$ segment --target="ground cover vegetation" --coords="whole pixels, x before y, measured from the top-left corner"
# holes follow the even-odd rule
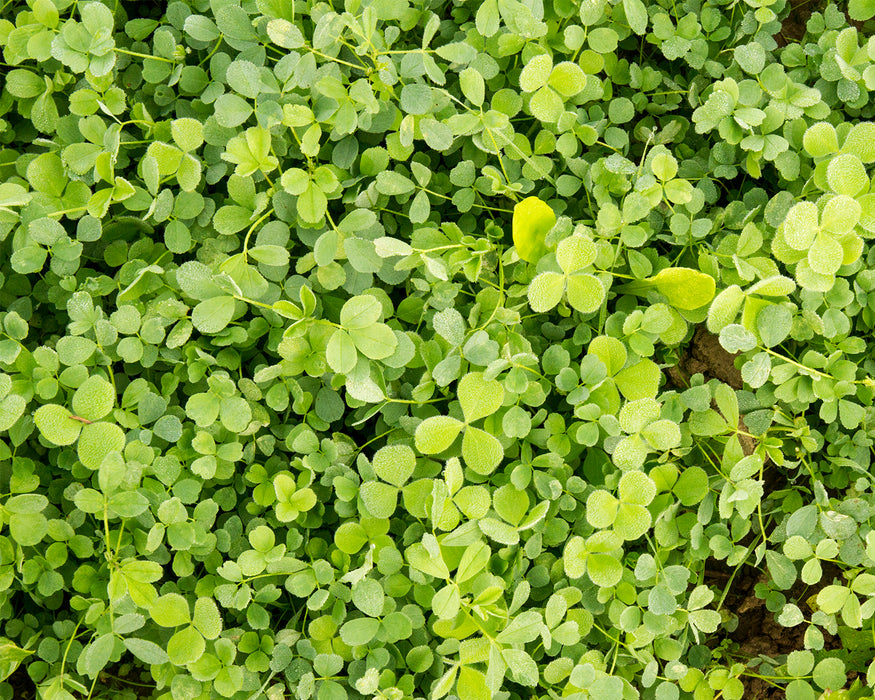
[[[875,246],[875,134],[874,0],[835,3],[776,0],[197,0],[165,2],[6,0],[0,17],[0,697],[22,699],[272,700],[566,698],[693,700],[868,698],[875,683],[875,481],[871,472],[875,421]]]

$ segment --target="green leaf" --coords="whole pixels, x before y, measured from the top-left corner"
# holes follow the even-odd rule
[[[373,618],[365,617],[347,621],[340,627],[340,636],[344,643],[353,647],[368,644],[376,635],[380,626],[380,621]]]
[[[349,331],[349,336],[357,349],[370,359],[381,360],[391,357],[398,346],[398,340],[391,328],[384,323],[376,323],[365,329],[353,329]]]
[[[201,635],[207,639],[217,639],[222,630],[223,624],[218,607],[212,598],[204,597],[199,597],[195,602],[194,608],[193,625]]]
[[[504,400],[504,388],[501,383],[496,380],[486,380],[482,372],[472,372],[465,375],[458,383],[458,397],[466,423],[470,423],[493,414],[500,408]]]
[[[600,280],[596,276],[585,274],[576,274],[567,278],[567,295],[569,304],[579,312],[586,314],[594,313],[600,309],[606,297],[605,289]]]
[[[871,0],[850,0],[847,11],[849,16],[854,20],[860,22],[865,21],[875,16],[875,1]]]
[[[447,416],[433,416],[424,420],[416,427],[415,440],[416,449],[424,454],[436,454],[444,451],[450,447],[462,430],[464,424],[454,418]]]
[[[648,17],[645,5],[641,0],[623,0],[623,6],[629,25],[636,34],[643,35],[647,29]]]
[[[373,460],[374,471],[380,478],[397,487],[402,487],[412,475],[416,465],[414,452],[407,445],[391,445],[380,448],[374,455]]]
[[[803,136],[803,145],[806,151],[813,157],[822,157],[837,152],[839,148],[837,135],[834,126],[827,122],[819,122],[809,127]]]
[[[587,80],[586,75],[582,69],[575,63],[568,61],[564,61],[556,65],[550,73],[547,84],[562,96],[567,98],[572,97],[584,90]]]
[[[398,492],[397,488],[380,482],[372,481],[363,483],[360,489],[360,493],[365,507],[370,515],[376,518],[385,519],[390,518],[395,511],[397,506],[397,498]]]
[[[355,368],[358,357],[355,344],[349,334],[345,330],[338,329],[333,334],[330,339],[326,348],[326,359],[332,370],[340,374],[349,374]]]
[[[104,459],[110,452],[123,450],[125,445],[125,432],[117,425],[103,421],[85,425],[82,429],[77,446],[77,453],[81,462],[90,469],[95,470],[99,468]]]
[[[518,255],[525,261],[534,263],[548,251],[545,242],[547,233],[552,229],[556,222],[556,217],[552,209],[544,202],[536,197],[529,197],[514,205],[513,222],[513,239]]]
[[[594,242],[586,236],[575,235],[560,241],[557,247],[556,256],[558,264],[566,275],[576,272],[592,264],[596,260],[597,252]]]
[[[167,644],[167,654],[171,663],[178,666],[182,666],[196,662],[203,655],[206,646],[204,639],[198,631],[193,626],[188,626],[177,632],[171,637]]]
[[[716,286],[714,278],[702,272],[687,268],[665,268],[649,280],[663,296],[667,298],[670,305],[682,310],[693,310],[702,307],[710,302],[714,297]]]
[[[487,475],[493,472],[501,462],[504,456],[504,450],[497,438],[483,430],[469,426],[465,430],[462,445],[462,454],[467,465],[479,474]]]
[[[177,593],[169,593],[159,597],[156,601],[149,609],[150,616],[155,623],[163,627],[176,627],[182,625],[187,624],[191,621],[189,605],[185,598],[181,595]]]
[[[193,310],[191,320],[193,325],[199,332],[210,335],[218,333],[227,327],[235,314],[235,299],[231,296],[223,295],[204,300],[197,304]]]
[[[84,381],[75,392],[72,399],[72,408],[77,415],[90,421],[97,421],[108,415],[115,404],[116,394],[111,384],[98,375],[93,375]]]
[[[544,626],[543,619],[539,611],[532,610],[528,610],[517,614],[497,636],[496,641],[505,644],[524,644],[532,641],[539,636]]]
[[[155,665],[166,663],[169,661],[167,654],[163,648],[151,641],[143,639],[131,637],[127,637],[123,639],[124,646],[138,659],[146,664]]]
[[[22,397],[16,394],[10,394],[0,400],[0,432],[9,430],[18,420],[23,415],[28,402]]]
[[[519,77],[519,84],[521,89],[525,92],[534,92],[546,84],[553,68],[553,62],[549,55],[545,54],[539,54],[531,58],[525,65]]]
[[[862,163],[856,155],[848,154],[841,154],[831,159],[827,167],[826,176],[829,186],[833,192],[842,195],[856,196],[869,186],[869,179]]]
[[[564,294],[566,278],[562,275],[554,272],[542,272],[533,279],[528,287],[527,294],[530,305],[535,312],[542,313],[550,310],[560,303]]]
[[[54,404],[47,404],[38,408],[34,415],[34,421],[41,434],[48,440],[56,445],[70,445],[76,442],[83,427],[83,423],[72,418],[72,413],[64,407]]]
[[[353,588],[352,597],[352,601],[357,608],[370,617],[377,617],[381,615],[383,610],[385,598],[383,588],[377,580],[369,578],[365,578],[357,583]]]

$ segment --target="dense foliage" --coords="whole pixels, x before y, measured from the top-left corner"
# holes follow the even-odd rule
[[[0,9],[0,675],[4,700],[35,686],[41,699],[153,697],[168,700],[597,698],[601,700],[754,698],[754,680],[791,700],[869,696],[875,676],[875,480],[871,472],[875,423],[875,189],[869,175],[875,159],[875,41],[866,30],[874,0],[793,7],[785,0],[194,0],[152,3],[82,0],[7,0]],[[799,643],[751,652],[737,637],[749,602]],[[739,606],[733,586],[755,580],[753,600]],[[803,37],[787,29],[812,9]],[[690,361],[697,342],[712,359]]]

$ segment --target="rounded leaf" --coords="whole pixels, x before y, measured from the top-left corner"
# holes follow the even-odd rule
[[[833,125],[827,122],[820,122],[809,127],[806,131],[803,137],[803,145],[808,154],[814,157],[822,157],[839,151],[837,134]]]
[[[365,507],[370,515],[375,518],[382,519],[390,518],[393,514],[397,506],[397,501],[398,489],[390,485],[375,481],[370,481],[362,484],[360,488],[360,495]]]
[[[668,299],[668,303],[676,308],[684,310],[692,310],[697,309],[709,303],[715,297],[716,285],[714,278],[702,272],[688,268],[665,268],[649,280],[656,287],[658,291]]]
[[[783,224],[783,233],[786,243],[791,247],[797,250],[806,250],[811,244],[819,229],[819,220],[817,206],[811,202],[799,202],[788,211]]]
[[[738,285],[731,285],[719,293],[712,302],[709,308],[707,320],[707,328],[709,332],[717,334],[725,327],[735,321],[746,295]]]
[[[524,67],[520,74],[519,80],[520,88],[525,92],[533,92],[546,84],[548,79],[551,75],[553,64],[551,57],[546,54],[540,54],[532,57]]]
[[[209,597],[200,597],[195,601],[194,610],[193,623],[196,629],[207,639],[216,639],[222,631],[223,623],[218,607],[214,599]]]
[[[556,216],[551,207],[537,197],[532,196],[523,200],[514,206],[512,226],[513,240],[519,257],[528,262],[534,263],[548,251],[545,242],[546,235],[556,223]]]
[[[606,297],[605,288],[597,277],[587,274],[575,274],[567,278],[566,289],[568,303],[576,310],[584,314],[590,314],[599,310]]]
[[[828,163],[826,175],[829,186],[834,193],[852,196],[859,194],[869,185],[869,179],[860,158],[855,155],[845,153],[835,157]]]
[[[417,450],[424,454],[437,454],[449,448],[462,430],[463,424],[456,419],[448,416],[435,416],[424,419],[417,427],[415,434],[415,445]]]
[[[621,500],[625,503],[630,503],[645,506],[650,504],[656,494],[656,484],[648,475],[641,472],[634,471],[624,473],[621,477],[618,487],[618,492]]]
[[[398,487],[403,486],[411,476],[416,466],[415,455],[412,449],[406,445],[389,445],[381,448],[375,453],[372,461],[375,472],[383,480]]]
[[[536,276],[529,284],[527,294],[530,306],[536,313],[544,313],[554,308],[562,299],[565,289],[565,277],[555,272],[543,272]]]
[[[567,274],[576,272],[590,265],[595,261],[597,254],[596,246],[590,238],[580,235],[574,235],[560,241],[557,247],[556,254],[557,261],[561,269]]]
[[[862,214],[862,207],[855,199],[846,195],[839,195],[830,199],[825,205],[821,215],[821,225],[823,229],[835,234],[843,234],[852,231],[859,222]]]
[[[76,415],[91,421],[97,421],[105,417],[113,408],[116,398],[116,394],[112,385],[102,377],[98,375],[92,375],[81,384],[74,394],[72,400],[72,408]]]
[[[177,593],[168,593],[157,598],[155,602],[149,609],[150,618],[158,625],[164,627],[175,627],[180,625],[187,624],[191,621],[189,605],[185,597]]]
[[[602,529],[610,527],[614,522],[616,516],[619,503],[613,495],[606,491],[599,489],[591,493],[587,499],[586,506],[586,518],[590,525],[597,528]]]
[[[494,379],[486,380],[482,372],[473,372],[467,374],[459,381],[457,390],[459,402],[467,423],[489,416],[498,411],[504,400],[504,388],[501,383]]]
[[[122,451],[125,446],[125,432],[117,425],[106,422],[99,422],[85,425],[82,429],[77,448],[77,453],[82,464],[93,470],[97,470],[106,456],[113,451]]]
[[[809,266],[813,271],[822,275],[834,275],[842,265],[844,251],[840,243],[829,234],[822,232],[817,234],[813,243],[809,248],[807,257]]]
[[[570,61],[564,61],[556,65],[551,72],[548,80],[548,84],[561,95],[565,97],[571,97],[578,94],[585,88],[587,80],[586,75],[579,65]]]
[[[56,445],[64,446],[73,444],[78,439],[83,426],[81,422],[73,419],[70,411],[62,406],[54,404],[47,404],[38,408],[34,415],[34,422],[44,438]]]

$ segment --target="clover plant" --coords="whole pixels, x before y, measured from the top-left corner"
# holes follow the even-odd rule
[[[866,699],[875,691],[875,357],[870,340],[875,329],[875,2],[771,0],[344,0],[172,0],[156,3],[97,0],[8,0],[0,15],[0,699],[311,700],[548,700]]]

